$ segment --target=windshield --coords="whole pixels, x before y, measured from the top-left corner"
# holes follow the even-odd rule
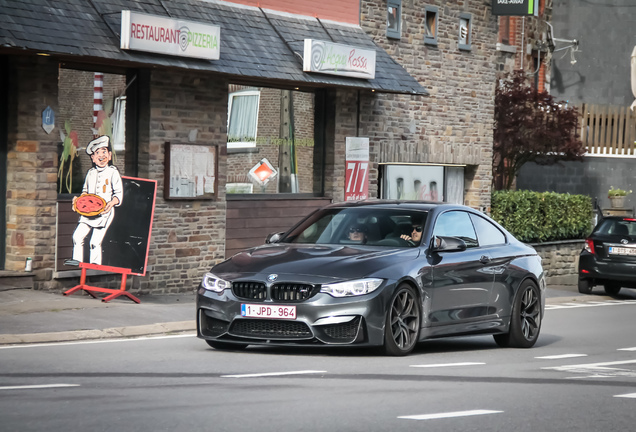
[[[427,212],[411,210],[366,207],[362,208],[333,208],[320,211],[315,213],[280,241],[286,243],[321,244],[360,244],[395,247],[414,247],[420,244],[421,240],[423,227],[426,221]]]

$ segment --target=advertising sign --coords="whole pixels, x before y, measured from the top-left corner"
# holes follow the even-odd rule
[[[492,0],[492,15],[509,16],[523,16],[536,15],[537,13],[538,0]]]
[[[305,39],[303,72],[314,72],[349,77],[371,79],[375,79],[375,72],[376,52],[372,49],[367,49],[320,40]]]
[[[368,174],[369,166],[369,139],[357,137],[346,137],[346,156],[345,197],[345,201],[353,201],[364,200],[368,198],[368,192],[369,178]]]
[[[151,52],[169,55],[216,60],[220,59],[220,27],[206,24],[145,14],[123,10],[121,18],[121,49],[125,49]]]

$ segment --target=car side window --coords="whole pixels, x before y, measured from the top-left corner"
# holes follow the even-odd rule
[[[477,237],[472,223],[468,213],[463,211],[450,211],[442,214],[437,218],[433,234],[437,236],[448,236],[460,238],[466,243],[467,247],[474,247],[478,246]]]
[[[475,228],[477,234],[477,238],[480,246],[487,246],[505,244],[506,240],[505,236],[494,224],[477,215],[469,214]]]

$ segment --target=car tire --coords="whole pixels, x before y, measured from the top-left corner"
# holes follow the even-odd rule
[[[621,289],[621,286],[615,283],[607,283],[604,285],[604,289],[607,295],[612,296],[617,296]]]
[[[523,282],[514,300],[509,329],[509,333],[493,335],[496,343],[501,347],[520,348],[529,348],[535,345],[540,332],[542,316],[540,291],[536,284],[528,280]]]
[[[237,351],[245,349],[249,345],[245,344],[236,344],[210,340],[205,340],[206,343],[211,347],[218,350],[222,350]]]
[[[409,354],[414,348],[418,341],[421,319],[421,310],[418,297],[414,289],[409,284],[400,284],[393,295],[388,307],[385,322],[385,327],[384,348],[385,354],[393,356],[403,356]]]
[[[579,293],[585,294],[589,294],[591,293],[593,288],[593,284],[591,279],[579,279],[578,282],[578,289]]]

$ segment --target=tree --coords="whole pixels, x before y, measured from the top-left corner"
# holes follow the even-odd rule
[[[553,165],[561,161],[582,160],[585,150],[578,134],[578,123],[579,115],[576,108],[567,106],[566,102],[557,102],[547,91],[539,92],[529,85],[523,72],[517,71],[506,79],[498,82],[495,97],[495,120],[493,154],[493,175],[496,189],[511,189],[522,166],[528,162],[534,162],[540,165]]]

